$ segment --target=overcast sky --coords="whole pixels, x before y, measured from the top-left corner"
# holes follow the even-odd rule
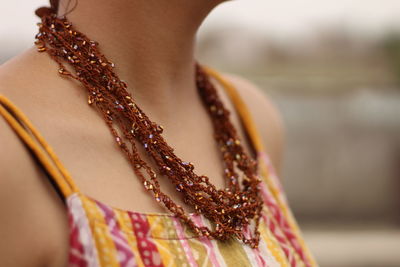
[[[314,30],[319,27],[332,25],[349,27],[358,31],[375,34],[389,28],[400,28],[400,0],[282,0],[234,0],[222,4],[213,11],[202,26],[202,31],[207,31],[221,25],[238,25],[271,34],[286,36],[294,36],[304,34]],[[5,44],[4,39],[19,39],[19,46],[29,46],[37,29],[35,23],[37,19],[33,13],[35,8],[48,3],[48,0],[2,0],[0,6],[0,47]]]
[[[394,27],[400,28],[400,0],[273,0],[237,0],[226,2],[215,9],[206,22],[206,26],[210,26],[221,23],[238,23],[251,26],[267,32],[279,32],[284,35],[289,34],[303,34],[311,30],[312,31],[320,26],[331,25],[342,25],[354,28],[356,30],[374,33],[378,32],[385,28]]]

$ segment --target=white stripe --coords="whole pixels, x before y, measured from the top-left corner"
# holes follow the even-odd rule
[[[100,266],[98,259],[98,255],[94,241],[91,231],[81,199],[79,197],[78,193],[74,193],[67,198],[67,205],[70,212],[72,216],[73,222],[78,228],[78,233],[79,239],[83,246],[84,251],[84,255],[82,255],[89,267],[96,267]]]

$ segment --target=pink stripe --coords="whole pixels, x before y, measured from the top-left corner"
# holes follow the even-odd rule
[[[266,185],[267,184],[261,183],[261,191],[263,195],[264,202],[268,207],[271,211],[272,214],[278,225],[281,229],[283,233],[302,260],[306,265],[306,266],[311,267],[311,264],[307,258],[302,248],[299,244],[298,239],[289,225],[286,218],[283,214],[275,199],[271,194]],[[269,176],[265,178],[272,179],[273,184],[274,182],[279,190],[283,193],[283,189],[278,179],[276,179],[276,175],[267,153],[263,152],[258,152],[262,157],[270,172]],[[285,196],[281,194],[280,196],[282,197]]]
[[[276,259],[275,256],[271,255],[272,253],[272,252],[267,246],[266,241],[262,238],[260,238],[259,246],[258,247],[262,262],[263,266],[268,266],[269,260],[269,258],[273,258],[275,263],[276,263]]]
[[[268,178],[272,179],[274,184],[275,184],[280,191],[283,191],[283,187],[280,181],[277,176],[275,169],[268,154],[267,153],[263,151],[259,151],[258,154],[266,165],[269,173],[270,174]]]
[[[216,256],[214,251],[216,249],[212,243],[209,238],[203,236],[198,238],[202,243],[206,246],[208,255],[214,267],[215,266],[220,266],[220,264]],[[195,223],[199,226],[204,226],[204,224],[201,217],[199,216],[193,216],[192,218]]]
[[[291,266],[296,267],[297,264],[295,258],[293,257],[290,262],[291,264]]]
[[[84,255],[84,251],[83,246],[79,239],[79,229],[73,220],[73,215],[69,211],[68,215],[70,228],[69,245],[70,243],[69,256],[69,265],[73,265],[79,267],[85,267],[87,266],[87,262],[85,260]]]
[[[185,239],[183,228],[178,218],[174,217],[172,217],[176,230],[180,242],[185,252],[185,254],[190,264],[190,266],[198,266],[197,262],[196,262],[191,249],[186,238]]]
[[[117,252],[117,259],[121,266],[126,267],[132,267],[137,266],[135,258],[133,253],[124,235],[121,230],[115,217],[114,211],[106,205],[98,201],[95,201],[98,206],[102,211],[104,215],[104,218],[107,224],[110,235],[115,245]]]
[[[256,261],[257,261],[258,266],[265,267],[266,265],[265,261],[264,260],[261,256],[260,253],[259,248],[254,249],[250,248],[255,256]],[[251,236],[250,228],[247,226],[244,231],[247,238],[250,238]]]
[[[281,247],[285,254],[289,262],[293,261],[290,259],[294,258],[292,251],[289,248],[290,245],[285,237],[283,236],[281,231],[279,227],[276,227],[275,222],[269,218],[266,214],[263,214],[263,218],[267,226],[275,237],[278,242],[279,242]],[[290,266],[294,267],[293,264]]]
[[[67,198],[67,205],[68,211],[70,215],[71,228],[72,230],[70,238],[72,243],[70,252],[71,260],[75,260],[79,258],[79,266],[84,266],[95,267],[100,265],[98,261],[98,254],[89,224],[86,212],[83,206],[82,202],[78,193],[74,193]]]
[[[305,256],[303,250],[299,244],[296,236],[295,236],[286,219],[283,215],[275,200],[267,189],[263,187],[262,191],[265,198],[266,205],[268,206],[276,222],[283,233],[284,235],[298,254],[303,261],[307,266],[311,266],[310,262],[308,260]]]
[[[154,244],[150,235],[150,226],[146,216],[139,213],[129,212],[129,215],[137,241],[137,244],[140,255],[145,266],[153,267],[158,266],[163,266],[161,256],[158,250],[156,245]]]

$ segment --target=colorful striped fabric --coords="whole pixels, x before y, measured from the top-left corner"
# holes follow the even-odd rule
[[[70,245],[68,266],[205,266],[304,266],[311,267],[318,266],[303,239],[302,234],[290,209],[284,192],[248,111],[233,86],[223,79],[219,73],[207,66],[206,70],[222,84],[230,96],[257,151],[259,173],[264,182],[260,186],[264,202],[263,216],[260,224],[261,240],[258,249],[253,249],[234,238],[224,242],[197,236],[174,216],[160,213],[142,213],[118,209],[101,202],[81,192],[50,147],[20,110],[6,98],[0,95],[0,113],[36,156],[53,179],[66,200],[70,229]],[[190,214],[197,225],[210,225],[209,221],[201,215]],[[250,234],[249,229],[242,229],[246,234]]]

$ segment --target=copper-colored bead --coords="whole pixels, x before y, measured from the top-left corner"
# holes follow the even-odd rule
[[[91,105],[94,103],[94,99],[92,95],[89,95],[88,98],[88,104]]]

